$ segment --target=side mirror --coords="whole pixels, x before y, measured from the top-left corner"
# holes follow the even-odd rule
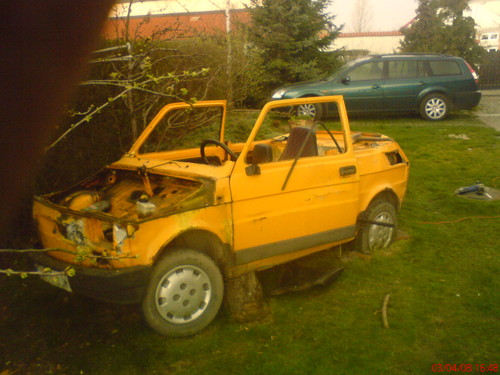
[[[250,164],[252,165],[248,165],[245,169],[246,173],[247,176],[260,175],[261,173],[260,167],[256,164]]]
[[[345,76],[347,77],[342,78],[341,82],[344,84],[346,84],[350,83],[351,80],[349,76]]]
[[[268,163],[273,161],[273,155],[272,146],[268,144],[256,144],[253,149],[252,154],[251,162],[252,164],[246,167],[246,174],[249,176],[256,175],[260,175],[261,173],[260,167],[257,165],[263,163]]]

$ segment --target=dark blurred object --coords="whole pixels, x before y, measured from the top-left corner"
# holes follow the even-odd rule
[[[478,183],[470,186],[462,187],[457,190],[457,194],[461,195],[464,194],[468,193],[475,192],[479,194],[484,194],[484,185],[482,184]]]
[[[3,19],[0,25],[0,95],[0,203],[3,211],[0,217],[0,239],[6,229],[7,225],[16,212],[22,192],[26,189],[30,178],[54,127],[61,121],[64,107],[70,100],[79,79],[85,71],[89,54],[97,44],[100,32],[114,1],[110,0],[78,0],[66,1],[44,0],[1,1],[0,9]]]
[[[476,183],[476,184],[459,188],[455,190],[455,194],[462,197],[470,199],[483,200],[488,200],[486,201],[495,200],[500,200],[500,190],[488,187],[481,183]]]

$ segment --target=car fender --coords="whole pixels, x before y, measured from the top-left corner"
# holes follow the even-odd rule
[[[295,91],[291,91],[291,93],[287,92],[284,96],[283,99],[292,99],[310,97],[316,97],[321,96],[316,92],[307,91],[293,90]]]
[[[359,218],[372,202],[380,198],[388,201],[392,203],[395,207],[398,212],[401,205],[401,201],[396,193],[388,183],[384,185],[380,185],[375,187],[371,190],[369,194],[365,194],[363,198],[360,197],[359,208],[360,206],[360,213],[357,218]]]
[[[142,224],[135,234],[134,242],[134,246],[140,249],[140,258],[143,264],[150,264],[155,262],[164,250],[178,243],[178,238],[187,238],[186,233],[209,233],[221,243],[226,244],[232,244],[232,230],[230,209],[229,205],[218,205],[182,212],[146,223]],[[217,223],[216,225],[210,225],[211,221]],[[184,241],[183,246],[187,245]]]
[[[437,93],[445,95],[446,95],[451,101],[452,97],[450,90],[444,87],[440,86],[432,86],[426,88],[420,92],[417,98],[417,102],[419,106],[422,101],[428,94]]]
[[[183,232],[179,233],[175,237],[171,238],[169,242],[164,244],[160,251],[157,252],[154,259],[155,262],[166,253],[173,249],[185,247],[204,253],[215,260],[223,273],[227,273],[230,267],[234,265],[234,254],[231,245],[224,242],[219,235],[208,229],[202,228],[186,228]]]

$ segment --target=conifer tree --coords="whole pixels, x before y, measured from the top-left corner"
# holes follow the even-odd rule
[[[340,28],[333,24],[334,17],[326,14],[326,8],[331,0],[251,0],[252,23],[249,34],[252,45],[259,52],[263,66],[261,79],[265,89],[270,89],[283,84],[313,78],[332,69],[335,62],[331,60],[331,55],[326,51],[338,35]]]
[[[468,7],[468,0],[419,0],[416,20],[409,28],[401,30],[405,38],[401,43],[401,52],[417,52],[444,53],[462,57],[471,64],[476,65],[480,62],[483,50],[476,42],[475,21],[470,17],[463,16]]]

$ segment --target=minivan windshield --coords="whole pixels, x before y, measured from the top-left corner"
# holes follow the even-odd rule
[[[338,70],[336,72],[325,78],[326,81],[332,81],[341,77],[344,73],[355,65],[363,61],[369,60],[371,58],[369,57],[362,57],[364,58],[359,58],[349,62],[344,65]]]

